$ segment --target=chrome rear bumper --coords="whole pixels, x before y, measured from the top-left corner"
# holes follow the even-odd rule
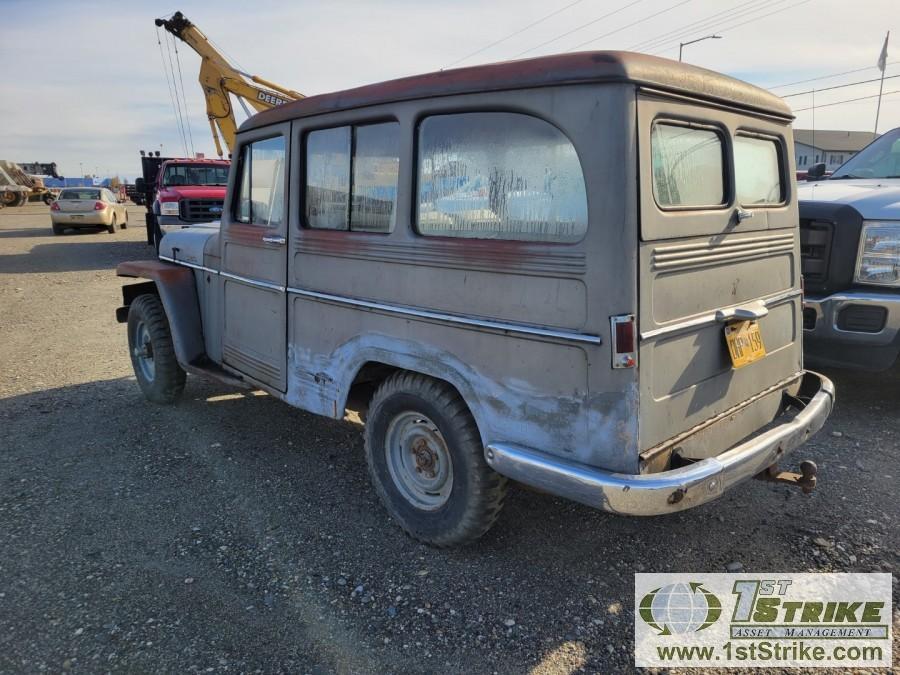
[[[813,392],[807,405],[796,415],[715,457],[708,458],[680,468],[662,472],[636,475],[607,472],[524,448],[502,444],[490,444],[486,449],[486,460],[498,473],[541,490],[597,508],[623,515],[650,516],[676,512],[697,506],[719,497],[729,488],[760,473],[783,458],[821,428],[831,411],[834,400],[834,386],[828,378],[808,370],[804,375],[803,391]]]

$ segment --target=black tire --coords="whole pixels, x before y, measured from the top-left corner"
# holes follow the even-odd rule
[[[42,198],[43,202],[47,205],[51,205],[52,204],[54,200],[54,196],[50,193],[45,193]]]
[[[148,245],[154,245],[155,241],[155,217],[153,213],[148,211],[145,216],[146,222],[146,227],[147,241]]]
[[[154,229],[154,247],[156,254],[159,254],[160,247],[162,238],[164,234],[157,223]]]
[[[124,220],[121,225],[121,229],[125,230],[126,228],[127,230],[128,219],[128,215],[127,211],[125,211]]]
[[[11,204],[10,205],[14,207],[22,206],[27,203],[27,195],[22,192],[17,192]]]
[[[52,228],[53,234],[58,236],[63,234],[65,229],[62,225],[52,224]]]
[[[485,461],[484,450],[475,421],[460,395],[447,383],[412,372],[398,372],[383,382],[373,396],[366,421],[365,445],[368,468],[376,491],[389,514],[409,535],[427,544],[439,547],[464,545],[477,540],[493,525],[500,513],[508,487],[507,479],[493,471]],[[396,476],[402,471],[391,457],[414,458],[415,471],[433,477],[442,469],[439,459],[443,452],[449,459],[450,475],[445,477],[444,486],[450,486],[444,497],[435,492],[423,496],[435,502],[416,503],[418,486],[410,489],[409,484],[420,480],[409,470],[406,488]],[[410,424],[399,420],[424,421],[438,433],[433,437],[424,434],[426,461],[420,463],[420,451],[412,449],[422,441],[412,433],[404,437],[418,439],[410,442],[407,454],[403,444],[390,442],[395,450],[388,448],[388,433],[394,440],[397,424]],[[440,453],[434,453],[428,439],[436,437],[442,443]]]
[[[171,404],[177,401],[185,386],[186,374],[177,362],[169,325],[163,306],[158,296],[149,294],[137,296],[130,306],[127,325],[129,350],[133,367],[139,386],[148,400],[161,404]],[[152,366],[148,368],[148,359]]]
[[[114,212],[111,217],[111,221],[110,225],[106,227],[108,234],[115,234],[117,229],[117,217]]]

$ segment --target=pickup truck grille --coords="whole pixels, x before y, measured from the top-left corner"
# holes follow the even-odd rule
[[[806,283],[820,284],[826,281],[828,272],[833,234],[833,225],[830,223],[805,219],[800,219],[801,271]]]
[[[195,200],[182,200],[180,203],[180,219],[187,222],[209,222],[221,219],[223,200],[209,199],[197,199]]]
[[[854,208],[840,203],[799,201],[799,221],[801,253],[801,270],[804,277],[806,293],[811,297],[822,296],[852,288],[860,232],[862,225],[862,216]]]

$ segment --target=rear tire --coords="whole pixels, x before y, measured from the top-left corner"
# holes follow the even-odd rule
[[[471,543],[483,535],[495,522],[501,510],[508,486],[507,479],[493,471],[485,461],[484,450],[475,421],[460,395],[447,383],[415,373],[399,372],[384,381],[373,396],[366,423],[366,456],[371,479],[383,504],[393,519],[411,536],[427,544],[439,547],[456,546]]]
[[[42,199],[46,205],[50,205],[54,202],[54,197],[51,193],[47,193],[43,195]]]
[[[148,400],[160,404],[171,404],[177,401],[185,386],[186,374],[177,361],[168,321],[162,304],[158,296],[147,294],[137,297],[130,305],[127,324],[129,350],[133,367],[139,386]]]
[[[53,234],[58,236],[63,234],[65,228],[60,225],[54,224],[52,224],[52,228]]]
[[[109,234],[115,234],[117,229],[117,217],[113,213],[110,225],[108,225],[106,229]]]

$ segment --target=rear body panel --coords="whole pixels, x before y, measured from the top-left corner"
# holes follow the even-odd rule
[[[640,448],[644,452],[728,410],[799,372],[802,366],[799,255],[796,204],[791,181],[791,131],[788,122],[694,102],[672,99],[650,92],[639,93],[638,122],[640,169],[641,240],[639,244],[640,404]],[[654,192],[650,140],[651,126],[658,120],[670,120],[715,129],[724,141],[725,199],[720,207],[664,209],[658,205]],[[780,159],[784,201],[773,206],[739,205],[735,199],[732,139],[740,132],[775,140],[781,148]],[[767,356],[738,370],[733,367],[724,339],[725,321],[716,315],[737,308],[750,308],[764,315],[758,321]],[[777,412],[777,396],[772,405],[762,406],[756,415],[742,416],[748,434]],[[729,446],[706,443],[705,453],[721,452]],[[739,221],[738,209],[751,211],[753,216]]]

